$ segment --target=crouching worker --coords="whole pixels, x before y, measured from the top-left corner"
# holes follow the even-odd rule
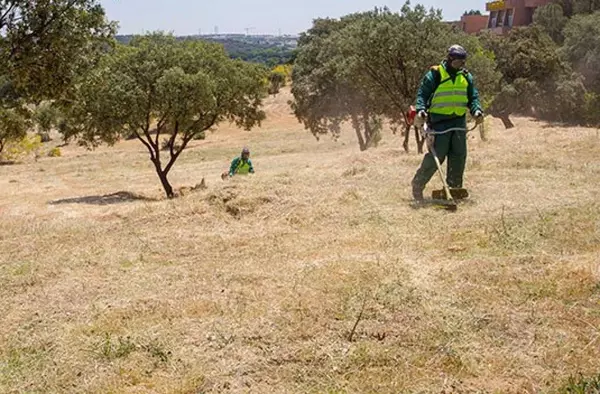
[[[244,147],[242,151],[241,156],[235,158],[232,162],[228,173],[224,172],[222,175],[222,179],[236,175],[245,175],[255,172],[252,163],[250,159],[250,152],[248,148]]]

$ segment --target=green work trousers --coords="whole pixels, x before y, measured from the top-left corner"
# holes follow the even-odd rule
[[[466,131],[451,131],[444,134],[435,135],[434,148],[442,165],[447,157],[447,165],[446,180],[450,188],[463,188],[463,178],[467,155],[467,135]],[[435,173],[438,170],[432,154],[428,152],[425,157],[412,182],[413,187],[424,189],[426,185]]]

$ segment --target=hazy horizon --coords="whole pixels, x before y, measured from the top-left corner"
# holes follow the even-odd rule
[[[287,4],[273,0],[229,0],[218,3],[204,4],[191,0],[100,0],[106,11],[108,18],[119,23],[119,34],[138,34],[148,31],[160,30],[172,32],[177,35],[215,34],[215,26],[220,34],[231,33],[246,33],[246,29],[252,34],[297,34],[309,28],[314,18],[325,17],[336,18],[354,12],[366,11],[378,6],[387,6],[393,10],[399,10],[405,1],[376,2],[369,0],[348,0],[344,1],[322,0],[306,0],[301,4]],[[485,10],[485,1],[465,0],[459,4],[442,0],[423,0],[418,2],[412,1],[413,5],[419,3],[427,7],[442,9],[446,20],[458,20],[464,11],[472,9]]]

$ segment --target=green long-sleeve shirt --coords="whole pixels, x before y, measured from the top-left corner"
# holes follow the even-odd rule
[[[418,93],[416,105],[416,112],[423,110],[428,111],[434,94],[438,87],[440,82],[439,73],[432,69],[427,72],[422,80]],[[461,116],[449,115],[429,114],[430,125],[434,130],[439,132],[447,130],[451,128],[466,128],[466,116]],[[469,83],[467,92],[468,96],[468,106],[472,115],[478,110],[482,111],[478,90],[475,86],[473,76],[468,72],[464,75]],[[458,70],[453,70],[448,67],[445,60],[442,64],[453,79],[456,75]]]

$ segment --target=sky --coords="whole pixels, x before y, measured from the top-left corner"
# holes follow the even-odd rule
[[[304,0],[296,1],[268,0],[100,0],[106,11],[108,18],[119,22],[119,34],[140,34],[148,31],[161,30],[180,35],[186,35],[214,33],[217,26],[219,33],[245,33],[248,27],[250,34],[297,34],[310,28],[313,19],[320,17],[338,17],[355,12],[370,10],[377,6],[387,6],[393,10],[399,10],[405,0],[390,0],[382,3],[369,0]],[[467,9],[485,9],[485,0],[412,0],[412,4],[420,3],[427,7],[442,8],[445,20],[456,20]]]

